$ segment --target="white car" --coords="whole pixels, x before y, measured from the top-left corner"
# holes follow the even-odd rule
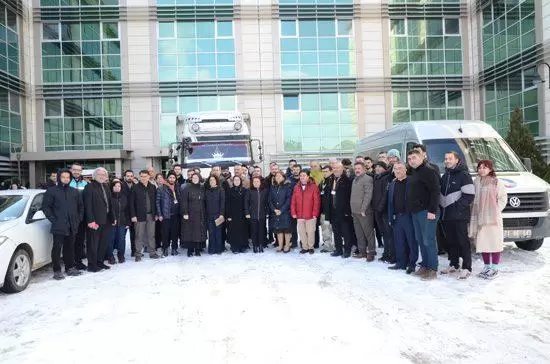
[[[7,293],[15,293],[23,291],[28,285],[33,271],[51,262],[52,238],[50,231],[50,224],[42,211],[42,203],[45,190],[9,190],[0,192],[0,290]]]

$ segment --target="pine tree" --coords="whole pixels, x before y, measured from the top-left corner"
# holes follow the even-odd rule
[[[550,181],[550,167],[546,162],[540,150],[535,141],[533,136],[523,122],[523,118],[521,110],[518,107],[512,112],[509,125],[509,131],[506,140],[510,146],[520,158],[531,158],[533,173],[546,181]]]

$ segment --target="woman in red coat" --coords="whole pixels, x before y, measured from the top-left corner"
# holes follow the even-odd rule
[[[300,182],[294,187],[291,204],[291,214],[293,218],[297,219],[297,227],[302,243],[302,249],[299,254],[304,254],[308,252],[313,255],[314,249],[316,226],[316,221],[320,211],[320,192],[314,180],[309,175],[308,171],[302,171],[299,176]]]

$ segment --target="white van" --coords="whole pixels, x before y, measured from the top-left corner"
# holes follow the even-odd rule
[[[357,142],[355,155],[370,156],[375,162],[379,152],[397,148],[403,158],[415,143],[425,144],[430,162],[437,164],[442,172],[444,171],[444,156],[446,152],[456,151],[469,169],[471,174],[475,175],[478,161],[484,159],[493,161],[498,177],[506,184],[508,195],[508,203],[503,213],[505,241],[515,242],[519,248],[527,250],[536,250],[541,247],[544,239],[550,236],[550,212],[549,208],[550,192],[550,185],[543,180],[529,172],[524,165],[500,135],[488,124],[481,121],[446,120],[442,121],[428,121],[405,123],[362,139]]]

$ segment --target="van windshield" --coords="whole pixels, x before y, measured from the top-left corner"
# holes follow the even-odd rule
[[[496,172],[516,172],[525,171],[525,168],[508,145],[501,138],[458,138],[456,139],[448,139],[424,140],[423,143],[426,147],[429,161],[438,165],[441,171],[445,170],[444,161],[445,153],[451,151],[455,151],[460,155],[461,161],[465,162],[470,172],[475,174],[478,161],[483,160],[492,160]]]
[[[20,217],[23,213],[25,209],[26,204],[29,198],[28,196],[18,195],[4,195],[0,197],[0,222],[12,220]]]

